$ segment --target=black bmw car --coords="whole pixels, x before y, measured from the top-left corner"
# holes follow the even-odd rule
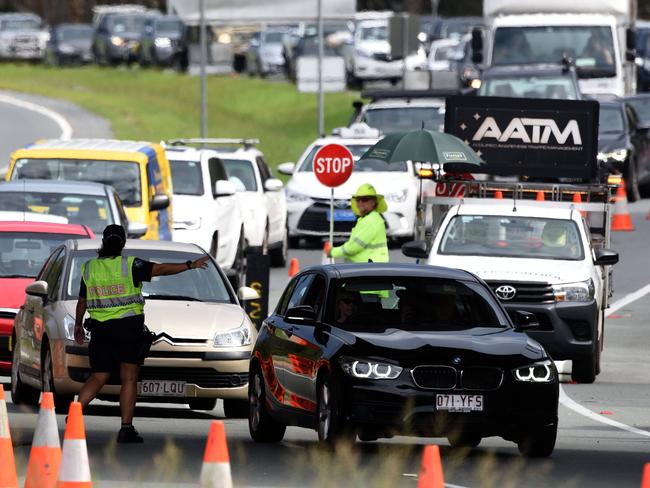
[[[524,329],[536,326],[534,316],[525,312],[516,313],[519,323],[514,325],[490,289],[480,279],[464,271],[423,265],[373,264],[322,265],[301,271],[288,285],[276,309],[262,325],[251,359],[249,390],[249,427],[252,438],[260,443],[281,441],[288,424],[317,430],[320,441],[356,440],[369,441],[396,434],[447,437],[452,446],[477,446],[484,437],[499,436],[517,443],[521,453],[527,456],[549,456],[553,451],[557,434],[559,385],[556,368],[542,347],[524,333]]]

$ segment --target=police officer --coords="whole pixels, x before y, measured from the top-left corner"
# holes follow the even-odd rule
[[[370,262],[388,262],[389,258],[386,233],[386,228],[384,220],[380,214],[387,210],[387,205],[383,196],[377,193],[372,185],[365,183],[360,186],[352,198],[351,205],[353,212],[359,217],[351,232],[349,239],[343,245],[332,248],[327,255],[334,258],[342,257],[348,262],[363,263]]]
[[[93,325],[89,349],[89,357],[92,374],[79,392],[79,399],[84,409],[108,381],[111,373],[118,365],[121,379],[120,402],[122,424],[116,441],[120,443],[140,443],[144,440],[133,427],[132,422],[136,400],[139,367],[142,361],[144,316],[144,299],[141,293],[142,282],[150,281],[152,277],[177,274],[187,270],[207,267],[208,256],[184,263],[168,263],[156,264],[133,257],[123,257],[121,253],[126,242],[126,235],[123,226],[111,224],[104,229],[101,247],[98,251],[98,257],[82,264],[82,276],[76,312],[74,335],[77,343],[82,344],[86,335],[82,323],[85,312],[89,313]]]

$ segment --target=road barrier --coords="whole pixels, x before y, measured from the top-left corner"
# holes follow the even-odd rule
[[[90,488],[93,486],[91,478],[88,456],[82,410],[80,402],[72,402],[70,406],[68,418],[64,438],[60,468],[56,488]]]
[[[57,477],[61,461],[61,450],[58,430],[54,408],[54,401],[52,392],[43,392],[38,419],[31,448],[24,488],[55,488],[57,481]]]
[[[0,487],[5,488],[18,488],[18,483],[10,431],[4,391],[4,387],[0,383],[0,458],[1,462],[0,471]]]
[[[210,429],[206,445],[200,479],[200,488],[233,488],[229,457],[224,426],[223,421],[211,421]]]
[[[628,208],[628,202],[624,180],[621,179],[616,191],[614,199],[614,206],[612,218],[612,225],[611,227],[612,231],[635,231]]]
[[[444,488],[445,486],[439,448],[437,445],[427,445],[424,450],[421,467],[419,475],[417,488]]]
[[[244,302],[244,308],[250,319],[254,324],[258,331],[268,315],[269,303],[270,260],[269,255],[258,252],[247,252],[247,266],[245,282],[246,286],[253,288],[259,293],[260,298],[255,300],[251,300]]]

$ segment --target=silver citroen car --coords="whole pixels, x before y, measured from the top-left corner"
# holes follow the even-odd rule
[[[249,358],[256,336],[256,331],[239,301],[259,298],[258,292],[250,288],[240,288],[236,294],[218,265],[212,259],[207,269],[196,269],[171,277],[154,277],[151,282],[144,282],[142,292],[145,298],[145,323],[156,335],[152,348],[141,370],[138,391],[139,398],[149,402],[186,403],[194,410],[212,410],[219,398],[223,399],[225,415],[229,417],[243,417],[247,415],[247,391]],[[74,342],[74,320],[82,263],[94,258],[101,240],[68,240],[53,251],[34,282],[26,287],[27,299],[16,316],[13,333],[12,394],[14,402],[36,405],[41,391],[53,391],[57,411],[66,412],[70,403],[90,374],[87,343],[80,345]],[[154,262],[184,262],[207,254],[196,245],[159,241],[128,240],[122,255],[133,256]],[[120,376],[116,373],[100,393],[99,398],[110,400],[119,398]]]

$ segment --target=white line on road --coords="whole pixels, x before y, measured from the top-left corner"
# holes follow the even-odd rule
[[[648,284],[634,292],[631,293],[611,304],[607,312],[608,317],[620,309],[626,306],[650,293],[650,284]]]
[[[0,103],[5,103],[14,105],[24,109],[36,112],[54,121],[59,127],[61,131],[61,139],[66,140],[70,139],[73,133],[73,129],[67,120],[60,114],[43,106],[16,98],[8,95],[0,94]]]

